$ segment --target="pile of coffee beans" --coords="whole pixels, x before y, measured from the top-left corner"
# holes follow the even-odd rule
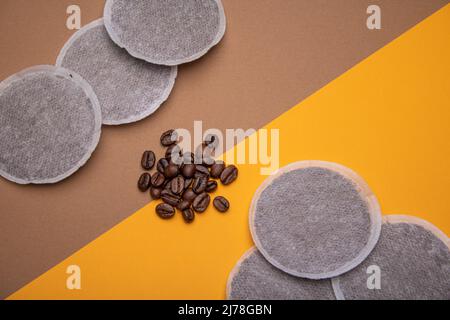
[[[233,165],[227,166],[223,161],[216,161],[209,156],[217,145],[218,137],[210,134],[205,140],[202,145],[197,148],[195,153],[188,152],[184,153],[178,145],[178,137],[175,130],[168,130],[161,135],[160,141],[162,146],[166,148],[164,157],[157,161],[154,151],[145,151],[142,156],[141,165],[144,170],[149,171],[156,167],[156,171],[152,174],[145,172],[141,175],[138,181],[138,187],[140,191],[145,192],[149,191],[152,199],[156,200],[160,199],[164,202],[157,205],[156,210],[157,215],[165,220],[174,217],[178,208],[187,223],[191,223],[195,218],[195,213],[201,214],[206,211],[211,202],[210,194],[218,189],[218,180],[224,185],[229,185],[238,178],[238,168]],[[217,196],[212,202],[214,207],[221,213],[227,212],[230,207],[229,201],[221,196]]]

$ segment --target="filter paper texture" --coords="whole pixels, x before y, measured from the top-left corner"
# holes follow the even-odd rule
[[[36,183],[34,184],[55,183],[71,175],[87,161],[98,144],[101,130],[101,113],[98,101],[91,87],[77,74],[68,70],[51,66],[38,66],[23,71],[7,79],[0,84],[0,175],[14,182],[21,184]]]
[[[292,164],[287,167],[280,169],[278,173],[266,180],[255,195],[250,210],[250,227],[255,244],[268,261],[285,272],[300,277],[315,279],[329,278],[350,270],[363,261],[376,244],[381,226],[381,217],[378,202],[362,179],[349,169],[336,164],[317,161],[306,161]]]
[[[231,273],[228,281],[227,294],[227,298],[231,300],[335,300],[335,298],[330,280],[312,280],[299,278],[285,273],[272,265],[262,256],[256,248],[251,248],[241,259]]]
[[[401,300],[426,300],[433,299],[450,300],[450,255],[449,246],[450,242],[447,236],[431,224],[420,219],[406,216],[386,216],[382,227],[380,239],[374,250],[365,261],[353,270],[334,279],[333,286],[337,299],[360,300],[384,300],[388,299]]]
[[[113,41],[119,46],[124,48],[133,56],[155,64],[170,65],[177,65],[198,59],[205,54],[222,39],[226,26],[224,10],[220,0],[167,0],[163,1],[155,0],[107,0],[104,12],[105,25]]]
[[[177,67],[169,67],[152,64],[135,58],[119,47],[110,39],[104,25],[102,18],[89,24],[72,36],[60,52],[56,64],[63,67],[74,71],[81,75],[92,87],[98,97],[102,111],[103,123],[109,125],[119,125],[138,121],[154,113],[168,97],[174,85],[177,74]]]

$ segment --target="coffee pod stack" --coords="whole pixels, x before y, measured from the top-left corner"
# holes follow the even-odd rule
[[[255,194],[250,207],[249,221],[251,234],[255,244],[239,261],[230,274],[227,287],[227,299],[266,300],[280,299],[307,300],[323,300],[414,299],[450,299],[450,240],[446,235],[430,223],[413,217],[396,215],[382,217],[377,199],[363,179],[351,170],[338,164],[320,161],[303,161],[291,164],[279,170],[262,184]]]
[[[101,133],[101,125],[120,125],[139,121],[153,114],[168,98],[173,88],[177,74],[177,66],[200,58],[221,40],[225,33],[226,21],[221,0],[106,0],[103,18],[90,23],[74,34],[64,46],[58,56],[56,66],[36,66],[17,73],[0,83],[0,155],[0,175],[9,180],[21,184],[34,184],[55,183],[66,178],[78,170],[88,160],[98,144]]]

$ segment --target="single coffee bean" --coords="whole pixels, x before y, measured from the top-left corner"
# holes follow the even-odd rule
[[[196,165],[192,164],[185,164],[182,169],[182,173],[185,178],[190,178],[194,177],[194,175],[196,171]]]
[[[216,162],[216,163],[212,165],[210,172],[212,178],[216,179],[220,178],[220,176],[225,168],[225,163],[223,162]]]
[[[173,178],[177,176],[179,172],[179,169],[177,165],[173,164],[169,164],[169,166],[165,169],[164,173],[165,177],[169,179]]]
[[[181,211],[182,211],[186,209],[190,208],[191,203],[188,201],[186,200],[182,200],[178,203],[177,208]]]
[[[155,163],[155,155],[153,151],[145,151],[142,156],[141,163],[142,168],[146,170],[148,170],[152,169]]]
[[[229,201],[225,198],[221,196],[219,196],[215,198],[213,202],[214,207],[220,212],[224,213],[227,212],[230,206]]]
[[[182,194],[182,191],[183,193],[185,187],[184,186],[185,183],[184,178],[180,175],[171,180],[171,189],[172,193],[177,194]]]
[[[205,191],[209,193],[211,193],[215,191],[218,187],[218,183],[217,182],[213,180],[209,180],[207,183],[207,185]]]
[[[166,159],[171,160],[177,163],[177,164],[181,164],[181,163],[183,159],[182,152],[181,148],[177,145],[172,145],[166,149],[165,156]]]
[[[169,162],[166,158],[162,158],[158,161],[157,166],[157,171],[163,174],[164,174],[165,168],[167,168],[169,166]]]
[[[165,132],[161,135],[160,141],[162,145],[167,147],[176,143],[178,139],[178,135],[176,131],[172,129]]]
[[[158,188],[159,188],[164,185],[165,181],[165,179],[164,175],[159,172],[155,172],[151,178],[151,183],[153,187]]]
[[[184,219],[186,223],[192,223],[194,221],[195,217],[195,215],[192,209],[190,208],[183,210],[182,213],[183,219]]]
[[[140,191],[144,192],[148,190],[150,188],[151,184],[151,177],[149,173],[143,173],[140,177],[138,181],[138,187]]]
[[[163,219],[168,219],[172,218],[175,214],[175,210],[173,206],[170,205],[165,203],[160,203],[162,204],[158,204],[156,208],[156,212],[160,218],[161,217]]]
[[[171,192],[171,179],[166,179],[162,187],[162,189],[166,190],[170,190]]]
[[[191,189],[187,189],[183,194],[183,199],[189,202],[190,203],[194,202],[193,201],[197,196],[197,194]]]
[[[194,176],[197,177],[203,176],[205,177],[209,177],[210,174],[209,170],[206,166],[200,165],[196,165],[196,171]]]
[[[152,199],[157,200],[161,198],[161,195],[162,189],[160,188],[151,187],[150,192],[150,196],[151,194]]]
[[[235,181],[238,176],[238,170],[236,166],[232,165],[226,167],[221,174],[220,179],[222,183],[222,184],[227,185],[231,184],[234,180]]]
[[[203,193],[206,189],[207,185],[207,178],[203,176],[201,176],[196,178],[195,178],[192,185],[192,189],[195,193],[199,194]]]
[[[194,179],[192,178],[187,178],[189,179],[185,179],[185,187],[183,188],[188,189],[190,187]]]
[[[211,198],[210,197],[206,192],[199,194],[194,200],[192,205],[194,210],[199,213],[203,213],[208,207],[210,203]]]
[[[164,202],[172,206],[176,207],[178,204],[180,200],[180,198],[179,196],[172,193],[171,191],[167,190],[163,190],[161,193],[161,198],[163,201]]]

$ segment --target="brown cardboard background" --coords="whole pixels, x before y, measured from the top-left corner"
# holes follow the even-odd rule
[[[151,149],[162,153],[157,141],[162,130],[172,127],[192,128],[193,120],[203,120],[204,128],[258,128],[279,115],[447,3],[443,0],[389,0],[377,1],[355,0],[244,0],[223,0],[227,16],[227,32],[222,42],[201,60],[180,67],[179,74],[173,93],[160,110],[150,118],[135,124],[118,127],[104,127],[99,147],[85,167],[68,179],[56,185],[46,186],[19,186],[0,178],[0,297],[5,297],[19,288],[134,212],[149,201],[148,195],[139,193],[136,188],[136,180],[140,173],[139,161],[142,150]],[[24,68],[37,64],[53,64],[60,49],[72,33],[65,28],[66,9],[69,4],[79,4],[82,9],[82,22],[86,24],[102,15],[103,1],[97,0],[68,1],[63,0],[0,0],[0,80]],[[371,32],[365,28],[366,9],[369,4],[378,4],[382,7],[383,30]]]

